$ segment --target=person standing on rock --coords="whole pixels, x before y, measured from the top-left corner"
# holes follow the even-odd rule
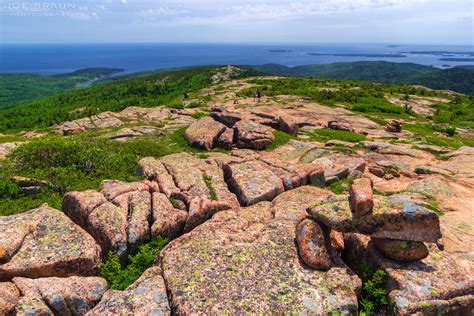
[[[262,96],[262,93],[260,89],[257,91],[257,95],[258,101],[259,103]]]
[[[255,92],[254,91],[252,95],[253,95],[254,102],[257,102],[257,93]]]

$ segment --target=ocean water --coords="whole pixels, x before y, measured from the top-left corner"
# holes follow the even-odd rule
[[[473,61],[464,62],[444,61],[439,59],[448,57],[474,58],[474,55],[444,53],[432,54],[406,53],[410,52],[433,51],[458,52],[474,52],[473,46],[417,45],[360,44],[208,44],[145,44],[0,44],[0,73],[34,73],[47,75],[70,72],[81,68],[94,67],[107,67],[124,68],[127,73],[168,68],[199,65],[222,65],[226,64],[243,65],[254,65],[270,63],[275,63],[290,66],[310,64],[325,64],[329,63],[377,60],[383,60],[395,62],[409,62],[443,68],[459,65],[474,64]],[[398,53],[407,57],[395,57]],[[366,54],[379,56],[362,56]]]

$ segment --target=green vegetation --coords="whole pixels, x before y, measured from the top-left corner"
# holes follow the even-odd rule
[[[382,61],[368,61],[366,62],[355,62],[297,66],[292,68],[274,64],[270,64],[258,66],[254,66],[255,70],[274,75],[285,76],[308,77],[314,77],[345,80],[360,80],[388,84],[419,85],[434,89],[443,90],[450,90],[466,94],[474,95],[474,69],[463,67],[458,67],[443,70],[427,66],[410,63],[398,63]]]
[[[211,198],[212,201],[217,201],[217,194],[213,186],[212,185],[212,179],[211,177],[207,175],[203,175],[203,179],[209,191]]]
[[[133,176],[138,160],[144,157],[151,156],[159,157],[170,154],[184,151],[191,152],[200,152],[200,150],[189,147],[183,136],[184,128],[173,132],[156,137],[144,137],[126,142],[115,142],[88,133],[71,137],[53,136],[33,140],[17,148],[1,166],[0,175],[0,215],[8,215],[28,210],[39,206],[43,203],[47,203],[56,208],[60,208],[63,194],[70,191],[79,191],[89,189],[97,189],[101,182],[106,179],[116,179],[126,181],[132,181],[137,179]],[[23,195],[13,188],[10,179],[14,175],[18,175],[48,181],[50,185],[43,194],[33,197]]]
[[[51,96],[75,87],[79,83],[92,80],[96,78],[109,75],[116,72],[122,71],[122,69],[100,68],[86,68],[70,73],[51,76],[46,76],[30,74],[0,74],[0,109],[5,108],[11,108],[32,100],[42,97]]]
[[[216,67],[199,67],[170,71],[164,71],[121,81],[90,87],[86,89],[78,89],[65,92],[61,94],[33,101],[11,109],[0,110],[0,132],[13,131],[21,129],[26,129],[46,127],[59,123],[93,115],[105,111],[120,111],[129,106],[151,107],[159,105],[164,105],[174,108],[183,108],[184,95],[188,95],[212,84],[212,75],[220,68]],[[242,70],[236,77],[245,77],[256,73],[252,70]]]
[[[266,151],[271,151],[285,144],[292,139],[294,139],[294,137],[286,133],[279,131],[276,130],[272,132],[275,138],[275,141],[267,147]]]
[[[391,114],[392,117],[403,117],[407,118],[410,113],[406,113],[402,107],[391,104],[385,97],[386,94],[411,94],[437,97],[441,93],[428,91],[420,88],[397,86],[388,86],[360,81],[359,82],[301,78],[284,78],[279,80],[271,79],[258,79],[250,80],[250,83],[256,84],[263,92],[266,96],[289,95],[294,95],[308,98],[330,107],[339,106],[344,106],[355,112],[360,112],[366,114]],[[251,88],[243,91],[244,95],[250,96],[255,88]]]
[[[138,252],[134,255],[129,255],[126,265],[122,265],[118,256],[110,252],[105,262],[101,264],[99,275],[107,281],[111,289],[119,290],[123,290],[125,289],[139,278],[145,270],[151,267],[155,261],[158,254],[167,244],[169,240],[159,237],[156,240],[140,246]]]
[[[339,195],[349,191],[350,188],[352,184],[352,180],[347,178],[346,178],[335,181],[328,186],[327,185],[327,189],[331,190],[334,193]]]
[[[419,136],[423,137],[426,143],[432,145],[438,146],[442,146],[454,148],[458,148],[461,146],[465,145],[469,146],[474,145],[474,139],[466,139],[455,135],[451,137],[446,137],[438,136],[437,132],[438,133],[445,133],[446,129],[440,127],[429,123],[428,121],[424,123],[417,123],[405,124],[403,127],[404,129],[412,132]]]
[[[193,118],[198,119],[205,117],[208,115],[207,113],[199,111],[200,112],[196,112],[191,115]]]
[[[358,274],[363,283],[362,292],[359,298],[359,309],[360,307],[359,315],[363,316],[378,315],[386,315],[388,311],[388,302],[386,286],[386,281],[387,275],[384,271],[380,270],[375,271],[366,266],[361,266]]]
[[[366,136],[361,134],[356,133],[347,131],[336,130],[324,129],[317,129],[306,134],[310,137],[310,140],[315,141],[322,142],[326,142],[330,140],[336,140],[350,142],[358,142],[366,140]]]

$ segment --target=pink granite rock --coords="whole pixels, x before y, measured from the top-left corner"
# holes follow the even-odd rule
[[[226,126],[221,123],[216,121],[210,117],[205,117],[190,125],[186,130],[184,136],[188,142],[189,145],[194,147],[201,148],[206,150],[210,150],[214,148],[220,135],[226,130]]]
[[[87,276],[96,274],[100,260],[100,249],[92,237],[61,212],[43,205],[42,207],[23,213],[10,216],[0,217],[0,247],[5,248],[7,254],[0,263],[0,280],[10,280],[14,277],[46,277],[57,276],[64,277],[76,275]]]
[[[368,214],[372,212],[374,205],[371,180],[367,178],[361,178],[359,179],[355,179],[352,184],[349,192],[350,196],[350,207],[354,217],[360,217]]]

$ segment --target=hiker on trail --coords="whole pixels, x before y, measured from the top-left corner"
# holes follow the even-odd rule
[[[255,92],[253,92],[253,97],[255,103],[257,100],[257,93]]]
[[[261,96],[262,98],[262,94],[261,90],[258,90],[257,93],[258,102],[260,102]]]

